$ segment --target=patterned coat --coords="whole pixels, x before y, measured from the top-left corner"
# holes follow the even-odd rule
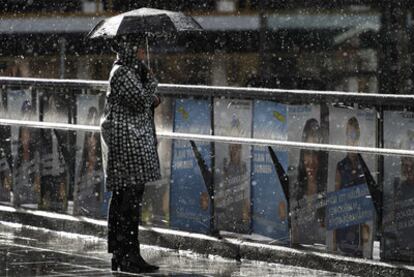
[[[146,69],[142,63],[135,58],[133,53],[126,50],[118,54],[118,58],[110,74],[109,87],[106,97],[105,111],[101,121],[101,132],[103,159],[106,185],[109,190],[118,190],[131,186],[143,190],[145,183],[160,179],[160,173],[159,158],[157,152],[154,120],[152,107],[157,86],[157,82],[148,76]]]

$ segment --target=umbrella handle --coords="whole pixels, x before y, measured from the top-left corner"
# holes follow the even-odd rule
[[[147,60],[148,68],[151,69],[150,62],[149,49],[148,36],[146,36],[146,46],[147,56]]]

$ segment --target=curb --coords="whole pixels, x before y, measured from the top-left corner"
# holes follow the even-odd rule
[[[139,232],[141,241],[145,241],[145,244],[180,250],[188,250],[207,255],[216,255],[226,258],[241,260],[245,259],[276,263],[293,266],[297,266],[326,271],[362,276],[414,276],[414,265],[409,265],[397,263],[389,263],[372,260],[354,258],[307,250],[302,250],[280,246],[264,244],[237,239],[224,237],[220,239],[206,235],[155,227],[148,227],[140,226]],[[0,205],[0,221],[4,221],[45,228],[57,231],[62,231],[105,238],[107,231],[106,221],[36,210],[29,210]]]

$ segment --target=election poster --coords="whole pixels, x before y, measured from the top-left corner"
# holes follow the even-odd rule
[[[39,203],[40,183],[40,154],[39,133],[38,129],[31,128],[24,126],[12,126],[10,140],[11,144],[12,162],[12,169],[11,200],[14,205],[29,208],[37,208]],[[7,93],[7,111],[10,117],[14,119],[31,121],[38,120],[38,109],[30,90],[9,90]]]
[[[76,136],[76,150],[74,200],[74,205],[73,214],[97,218],[102,218],[106,216],[106,212],[103,208],[105,198],[104,195],[105,191],[104,186],[102,156],[99,131],[77,131]],[[76,104],[77,110],[77,124],[95,126],[99,126],[100,118],[102,112],[102,108],[99,104],[100,97],[95,95],[78,95]]]
[[[294,149],[290,149],[288,154],[289,170],[290,192],[291,230],[292,235],[291,240],[292,244],[298,244],[320,246],[324,247],[326,238],[325,220],[327,171],[326,167],[327,157],[326,152],[302,148],[298,150]],[[321,121],[321,109],[319,105],[290,105],[288,108],[288,140],[306,143],[322,143],[324,130]]]
[[[394,260],[414,262],[414,242],[413,238],[414,228],[414,158],[407,156],[384,156],[384,160],[383,217],[383,232],[381,258],[389,260]],[[393,149],[414,150],[414,112],[404,111],[384,111],[384,147]]]
[[[170,201],[171,162],[172,156],[172,140],[170,139],[157,136],[157,149],[160,160],[161,179],[153,182],[147,183],[145,187],[145,191],[143,196],[142,211],[142,223],[146,225],[165,227],[168,227],[170,222]],[[154,117],[156,132],[171,132],[173,124],[173,100],[169,97],[162,97],[162,101],[160,105],[154,109]]]
[[[215,188],[214,199],[216,222],[216,227],[220,230],[239,233],[249,233],[251,230],[251,193],[250,189],[251,181],[251,146],[234,143],[215,143],[215,167],[214,178]],[[251,137],[252,133],[252,101],[248,100],[224,99],[214,99],[214,134],[220,136],[245,137]]]
[[[170,195],[170,223],[171,227],[192,232],[205,233],[209,233],[211,225],[211,181],[208,177],[211,172],[211,146],[210,142],[181,140],[174,140],[172,147],[173,150]],[[174,132],[207,135],[211,134],[211,99],[176,99],[174,111]]]
[[[41,141],[42,145],[40,153],[41,163],[41,195],[40,208],[47,210],[63,212],[67,210],[68,204],[69,173],[68,140],[68,132],[63,130],[51,129],[41,129]],[[52,92],[45,92],[40,95],[40,101],[43,101],[43,121],[47,122],[62,123],[69,123],[67,100],[64,95]]]
[[[376,170],[376,157],[372,155],[362,155],[352,152],[333,152],[329,153],[328,187],[326,215],[327,240],[328,250],[345,255],[368,258],[372,257],[375,211],[368,186],[371,178],[377,178],[374,174]],[[374,109],[360,109],[356,107],[340,107],[330,106],[330,144],[337,145],[375,147],[377,142],[376,113]]]
[[[253,146],[252,159],[251,195],[252,199],[252,232],[278,241],[285,242],[289,242],[288,213],[287,200],[282,185],[281,180],[284,176],[275,169],[280,165],[287,174],[288,160],[288,153],[274,147],[270,150],[268,147],[258,146]],[[279,140],[286,141],[288,136],[287,105],[277,103],[270,101],[254,101],[253,120],[253,137],[257,138]],[[273,151],[275,155],[273,159],[269,151]]]
[[[10,197],[12,181],[11,158],[11,148],[10,139],[11,135],[10,130],[10,126],[4,125],[0,125],[0,204],[10,204]],[[0,119],[7,119],[8,116],[4,99],[2,94],[0,92]]]

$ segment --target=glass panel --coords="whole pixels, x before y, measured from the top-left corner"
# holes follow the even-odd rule
[[[414,231],[414,157],[408,157],[388,156],[390,157],[384,157],[384,190],[383,223],[383,250],[382,254],[385,259],[400,260],[412,262],[414,251],[414,240],[412,235]],[[414,113],[407,111],[384,111],[384,147],[408,150],[414,150]]]
[[[376,258],[390,259],[412,261],[412,206],[414,189],[411,185],[412,157],[393,155],[387,156],[283,147],[273,147],[225,142],[172,139],[167,136],[158,136],[158,149],[161,165],[162,180],[147,184],[142,204],[142,224],[215,235],[219,230],[222,234],[282,245],[302,245],[313,249],[357,257]],[[200,97],[163,97],[163,102],[155,111],[156,128],[159,133],[170,132],[250,138],[350,146],[376,147],[382,143],[382,129],[384,148],[412,150],[414,134],[413,112],[398,110],[379,112],[372,108],[341,104],[301,105],[288,105],[271,101]],[[99,131],[76,131],[0,125],[0,203],[28,208],[34,208],[100,219],[106,219],[111,195],[105,188],[101,144]],[[5,119],[32,120],[98,126],[104,105],[104,95],[98,90],[82,88],[76,89],[29,87],[2,88],[0,118]],[[381,252],[375,239],[382,229]],[[382,202],[383,216],[378,218],[377,210]],[[383,125],[378,124],[383,116]]]

